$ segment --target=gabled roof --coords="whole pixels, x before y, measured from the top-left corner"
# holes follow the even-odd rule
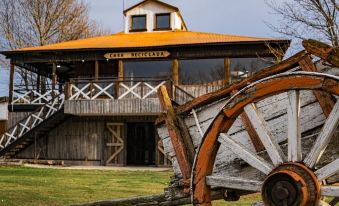
[[[129,33],[127,34],[122,32],[110,35],[91,38],[71,41],[42,46],[23,48],[9,52],[2,52],[4,53],[36,51],[52,51],[77,50],[100,49],[112,49],[135,48],[135,49],[142,48],[162,47],[171,46],[193,45],[216,44],[228,44],[247,43],[272,42],[284,42],[287,40],[269,38],[253,37],[233,35],[209,33],[182,31],[168,31],[164,32],[156,32],[134,33]]]
[[[125,14],[129,11],[137,7],[144,5],[146,3],[150,2],[154,2],[160,4],[164,6],[172,9],[176,11],[180,11],[179,10],[178,8],[174,6],[158,0],[145,0],[128,8],[123,11],[124,15]]]

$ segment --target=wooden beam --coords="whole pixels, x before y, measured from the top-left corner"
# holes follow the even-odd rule
[[[38,92],[42,92],[40,91],[41,77],[39,73],[37,75],[37,88],[36,88]]]
[[[122,60],[118,60],[117,63],[118,74],[117,75],[118,79],[118,83],[115,85],[116,97],[117,98],[119,97],[119,93],[120,81],[122,81],[124,78],[124,65]]]
[[[173,59],[172,64],[172,80],[174,85],[178,85],[179,83],[179,63],[178,59]]]
[[[329,94],[325,92],[319,91],[313,91],[313,92],[321,107],[325,116],[328,117],[332,110],[334,106],[335,102],[332,96]],[[299,62],[300,68],[304,71],[312,72],[316,72],[318,71],[316,67],[310,57],[308,56]]]
[[[230,58],[224,58],[224,65],[225,79],[225,83],[227,84],[231,84],[231,63]]]
[[[163,109],[167,112],[166,119],[166,123],[170,138],[177,158],[178,162],[183,178],[184,183],[187,189],[189,186],[189,181],[191,174],[191,170],[195,153],[193,143],[189,136],[188,131],[184,131],[183,125],[179,126],[179,125],[184,123],[178,120],[173,107],[172,102],[169,96],[165,86],[161,86],[158,93],[161,105]]]
[[[247,132],[254,147],[257,152],[260,152],[265,150],[265,148],[260,139],[258,135],[250,121],[246,113],[244,112],[242,112],[240,116],[242,122]]]
[[[118,80],[121,80],[119,81],[123,80],[124,76],[124,65],[122,60],[118,60]]]
[[[99,62],[97,59],[95,62],[95,80],[98,81],[99,77]]]
[[[15,68],[14,64],[12,64],[10,65],[10,69],[9,84],[9,98],[10,104],[13,100],[13,96],[14,80],[14,76]]]
[[[57,81],[56,68],[56,63],[53,63],[52,68],[52,97],[55,98],[55,94],[54,94],[56,82]]]
[[[328,62],[334,65],[335,66],[339,67],[339,47],[334,47],[334,48],[324,43],[314,40],[304,40],[302,43],[302,44],[306,51],[310,53],[311,54],[315,55]]]

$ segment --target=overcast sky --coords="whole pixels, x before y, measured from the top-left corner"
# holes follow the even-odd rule
[[[163,0],[163,1],[178,7],[181,11],[183,17],[189,30],[194,31],[199,31],[220,33],[269,37],[276,37],[276,35],[266,26],[264,22],[277,23],[277,17],[270,14],[270,8],[265,4],[265,0],[238,0],[234,1],[228,0]],[[112,32],[118,32],[123,30],[123,0],[84,0],[90,5],[91,13],[91,17],[97,20],[106,27],[111,29]],[[124,8],[127,8],[141,1],[139,0],[124,0],[125,2]]]
[[[164,0],[164,2],[177,6],[180,10],[187,26],[190,31],[194,31],[209,32],[227,34],[233,34],[249,36],[268,37],[278,37],[277,34],[273,33],[264,22],[275,24],[278,22],[277,16],[270,14],[270,8],[265,4],[265,0],[235,0],[237,1],[226,0]],[[106,28],[109,28],[111,32],[115,33],[123,30],[123,8],[127,8],[141,1],[139,0],[126,0],[123,4],[123,0],[83,0],[90,5],[90,16],[101,24]],[[8,71],[3,71],[1,68],[0,73],[0,96],[8,95]]]

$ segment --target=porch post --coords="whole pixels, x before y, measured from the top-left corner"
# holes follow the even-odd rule
[[[224,64],[225,80],[225,84],[231,84],[231,67],[230,67],[231,65],[230,58],[224,58]]]
[[[53,63],[52,68],[52,96],[54,100],[55,96],[55,92],[54,94],[56,82],[57,81],[56,68],[56,63]]]
[[[99,62],[97,59],[95,62],[95,80],[98,81],[99,77]]]
[[[36,84],[37,82],[37,87],[36,88],[37,92],[40,92],[40,84],[41,78],[39,72],[37,75],[37,80]]]
[[[178,59],[173,59],[172,66],[172,80],[174,85],[178,85],[179,83],[179,63]]]
[[[13,99],[12,100],[13,96],[14,80],[14,74],[15,70],[14,70],[15,68],[14,64],[11,63],[10,68],[9,84],[9,98],[10,104],[12,103]]]
[[[116,98],[120,97],[119,96],[119,93],[120,81],[123,81],[124,77],[124,65],[123,60],[118,60],[118,80],[116,86]]]

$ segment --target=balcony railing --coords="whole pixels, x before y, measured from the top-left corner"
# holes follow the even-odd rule
[[[69,84],[66,94],[66,99],[71,100],[85,100],[108,99],[116,100],[123,99],[136,99],[157,98],[157,91],[161,85],[169,85],[170,83],[169,79],[141,78],[137,78],[120,80],[116,79],[105,79],[96,80],[90,79],[72,79]]]
[[[53,90],[51,84],[46,84],[45,86],[44,84],[44,89],[37,89],[37,85],[14,85],[14,91],[13,89],[11,104],[29,104],[34,105],[36,104],[41,105],[51,101],[54,97],[61,96],[63,97],[63,85],[61,84],[57,84]]]

